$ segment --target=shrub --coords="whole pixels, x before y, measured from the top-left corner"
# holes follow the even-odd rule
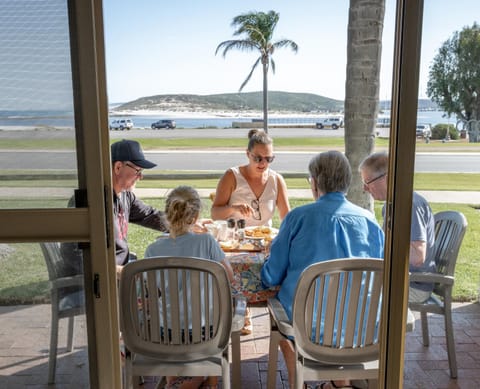
[[[436,124],[432,130],[432,134],[431,138],[434,139],[441,139],[441,140],[445,139],[447,134],[448,129],[448,133],[451,140],[455,140],[459,139],[459,132],[455,127],[454,125],[450,124]]]

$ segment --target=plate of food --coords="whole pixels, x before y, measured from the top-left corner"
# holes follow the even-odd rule
[[[261,239],[268,241],[273,240],[273,239],[278,233],[278,229],[272,227],[266,226],[257,226],[253,227],[254,226],[245,228],[245,238],[247,239],[251,239],[256,240],[254,239],[263,240]]]
[[[223,241],[219,242],[220,246],[224,252],[229,252],[250,251],[261,251],[262,247],[257,246],[257,245],[250,242],[241,242],[241,243],[237,241]]]
[[[238,245],[238,242],[231,240],[227,240],[229,241],[220,241],[219,244],[223,251],[231,251],[236,249]]]

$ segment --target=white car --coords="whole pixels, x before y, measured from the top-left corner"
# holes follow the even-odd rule
[[[129,130],[133,128],[133,122],[129,119],[120,119],[116,120],[113,120],[110,125],[110,130],[120,130],[122,131],[126,129],[127,130]]]
[[[431,130],[431,126],[428,124],[417,124],[416,129],[416,135],[417,137],[430,138],[432,134]]]
[[[335,130],[343,126],[343,119],[339,117],[328,117],[317,123],[315,125],[317,129],[322,129],[325,127],[330,127]]]

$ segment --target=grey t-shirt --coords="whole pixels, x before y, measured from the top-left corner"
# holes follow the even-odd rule
[[[426,199],[416,192],[413,192],[413,198],[411,224],[410,241],[422,241],[426,242],[426,259],[422,266],[419,267],[409,266],[410,272],[435,272],[436,268],[434,255],[435,229],[434,215]],[[410,286],[416,289],[427,291],[433,291],[433,284],[429,283],[412,282]],[[385,218],[385,204],[382,210],[383,217]]]
[[[164,237],[158,239],[153,243],[147,247],[144,260],[148,260],[149,257],[163,256],[186,257],[195,257],[212,260],[220,263],[225,257],[224,253],[217,242],[211,234],[195,234],[190,232],[174,238]],[[170,302],[170,292],[168,284],[168,280],[165,280],[165,284],[166,296],[165,296],[168,326],[170,329],[171,321],[170,313],[171,311]],[[180,305],[180,324],[182,328],[186,327],[191,328],[192,323],[184,323],[184,306]],[[188,309],[191,310],[190,298],[191,294],[190,290],[184,291],[180,290],[181,293],[185,293],[189,302],[187,305]],[[205,290],[203,284],[203,280],[201,280],[201,298],[203,301]],[[160,318],[161,326],[164,327],[163,318]],[[162,299],[159,299],[159,306],[162,306]],[[186,275],[187,280],[190,276],[187,271]],[[213,314],[211,306],[210,308],[210,315]],[[192,318],[191,311],[188,317]],[[204,308],[202,304],[202,314]],[[213,315],[211,318],[213,323]],[[212,293],[210,288],[209,293]]]

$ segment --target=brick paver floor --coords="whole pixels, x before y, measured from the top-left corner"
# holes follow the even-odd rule
[[[88,388],[88,358],[86,348],[86,331],[84,318],[80,318],[76,328],[75,347],[73,353],[65,353],[66,323],[61,321],[59,354],[57,368],[57,385],[47,386],[48,352],[50,321],[50,305],[44,305],[0,307],[0,388],[14,389],[19,388],[58,388],[67,389]],[[453,315],[458,371],[458,380],[451,380],[449,376],[448,362],[444,335],[443,316],[433,315],[429,317],[431,340],[430,347],[423,347],[420,323],[417,319],[415,330],[406,335],[404,383],[404,388],[474,388],[480,386],[480,305],[476,303],[455,304]],[[266,389],[266,378],[269,338],[269,321],[266,307],[252,308],[254,329],[253,334],[241,337],[242,367],[242,388],[253,389]],[[280,352],[276,388],[288,388],[286,369]],[[153,377],[145,377],[144,389],[156,389],[158,379]]]

